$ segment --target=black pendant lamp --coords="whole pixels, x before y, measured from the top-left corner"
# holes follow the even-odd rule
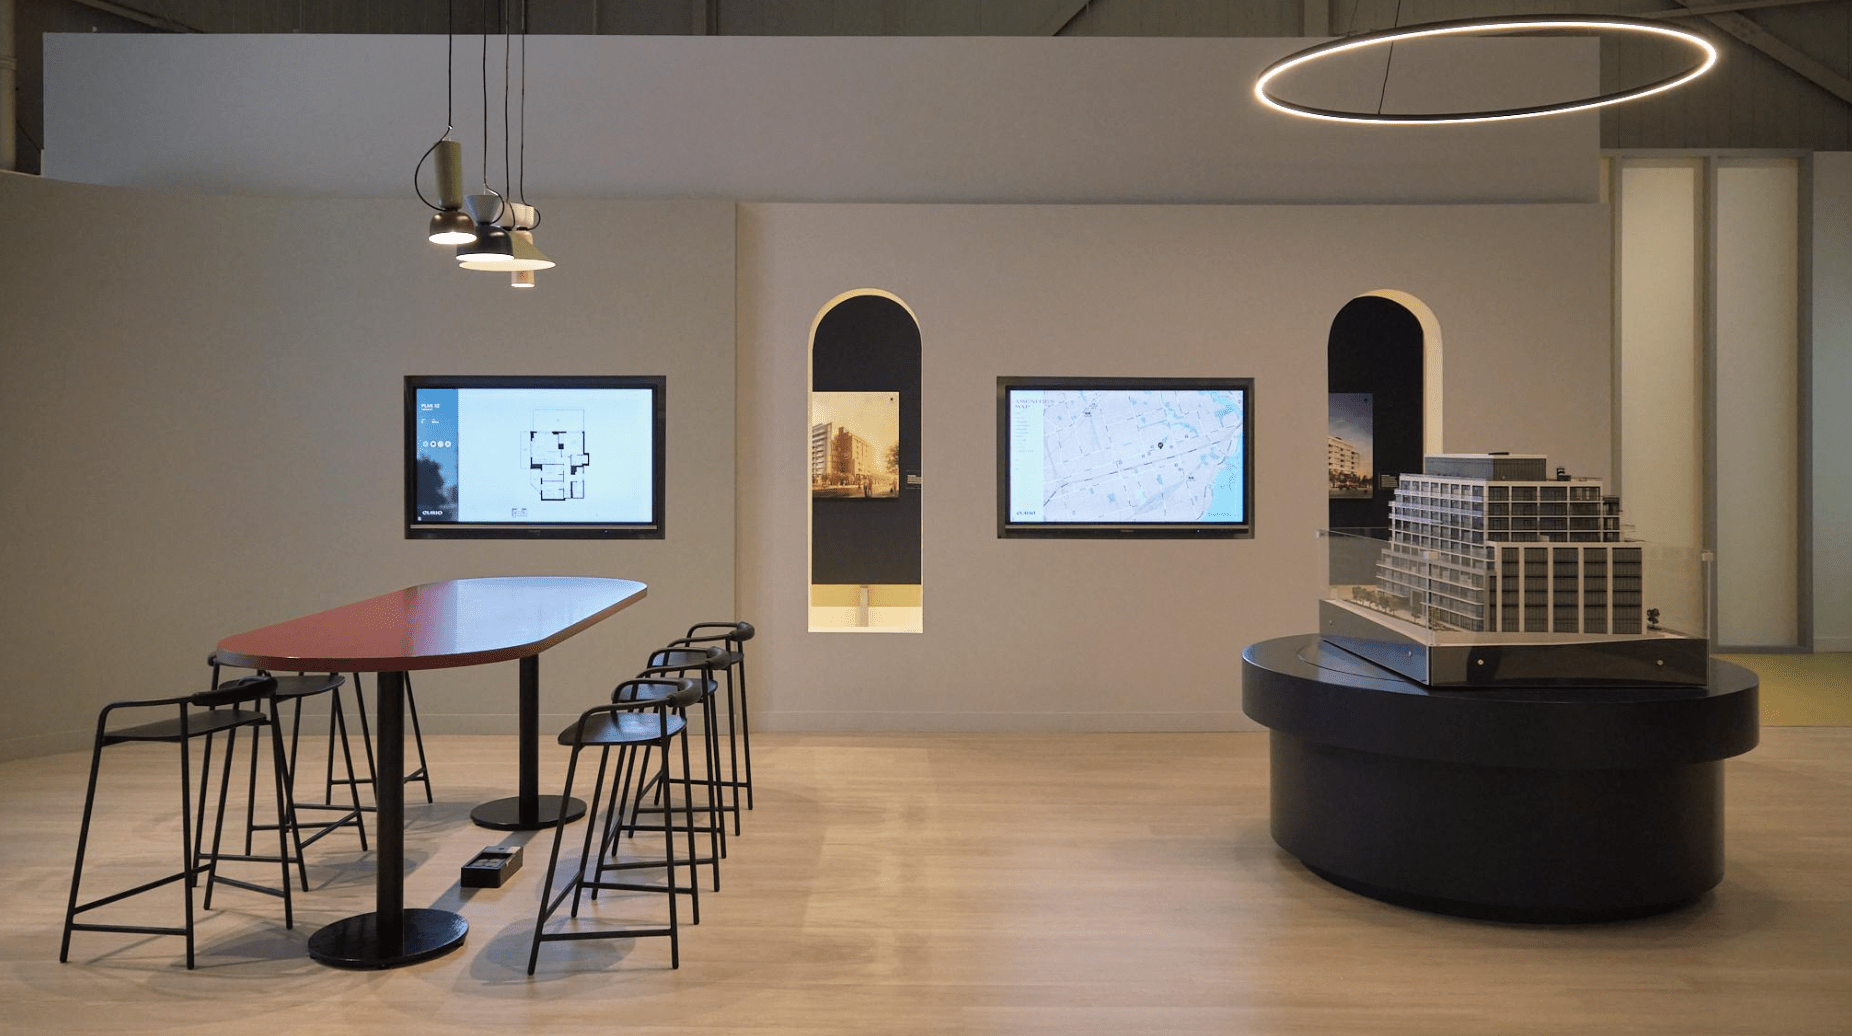
[[[449,246],[463,244],[475,238],[475,223],[461,210],[464,205],[461,144],[449,136],[453,128],[453,81],[452,56],[454,37],[454,0],[450,1],[447,25],[446,48],[446,128],[443,136],[427,149],[414,171],[414,189],[421,201],[434,210],[427,227],[428,241]],[[435,205],[423,195],[420,180],[423,166],[427,160],[433,160],[436,191],[440,200]]]

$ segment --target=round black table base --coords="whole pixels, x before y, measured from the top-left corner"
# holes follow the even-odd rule
[[[562,822],[570,823],[582,817],[587,807],[582,800],[554,795],[539,795],[534,821],[523,822],[519,799],[512,797],[482,803],[472,810],[471,819],[479,826],[492,829],[517,831],[546,829]],[[566,804],[563,816],[561,808],[562,801]]]
[[[467,920],[454,912],[435,909],[415,908],[402,910],[403,940],[397,952],[383,952],[379,942],[377,913],[369,913],[352,916],[325,926],[311,936],[308,943],[309,953],[314,960],[333,966],[361,969],[384,969],[406,965],[438,957],[462,945],[468,930]]]
[[[1753,749],[1757,739],[1756,677],[1745,669],[1713,659],[1707,686],[1510,686],[1465,690],[1424,687],[1307,635],[1260,642],[1243,652],[1243,709],[1270,732],[1270,829],[1276,843],[1321,878],[1350,891],[1405,907],[1489,920],[1560,924],[1623,920],[1671,910],[1703,897],[1723,879],[1724,760]]]
[[[1702,898],[1702,894],[1686,896],[1669,901],[1600,909],[1512,906],[1493,903],[1473,902],[1407,892],[1345,877],[1301,860],[1308,872],[1342,889],[1395,906],[1477,920],[1521,924],[1550,925],[1573,925],[1634,920],[1664,913],[1688,906]]]

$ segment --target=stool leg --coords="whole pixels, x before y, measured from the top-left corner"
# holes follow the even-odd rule
[[[332,690],[330,731],[331,745],[335,732],[338,727],[345,772],[349,775],[346,783],[350,794],[353,822],[356,828],[360,848],[363,853],[369,849],[364,824],[364,815],[358,796],[358,784],[339,688]],[[331,747],[328,764],[328,787],[332,789],[333,756]],[[357,700],[357,709],[360,713],[364,725],[364,703]],[[325,800],[332,804],[331,793]],[[356,699],[359,693],[356,688]]]
[[[664,809],[665,861],[668,877],[669,925],[672,969],[679,969],[679,932],[677,898],[674,882],[675,865],[673,824],[668,823],[668,812]],[[691,872],[690,890],[691,894],[691,923],[699,924],[699,909],[698,902],[699,884],[694,846],[694,817],[691,797],[685,797],[684,801]],[[689,758],[685,727],[681,737],[684,776],[693,778],[688,766]],[[665,732],[662,749],[664,760],[663,774],[666,782],[670,770],[668,738]]]
[[[740,653],[738,690],[738,718],[745,770],[746,809],[753,809],[752,755],[750,745],[750,711],[747,692],[746,663],[742,644],[737,646]],[[729,669],[729,696],[730,703],[732,689],[731,670]]]
[[[280,887],[285,908],[285,928],[293,928],[293,898],[290,878],[289,835],[285,828],[285,818],[289,817],[293,806],[289,790],[284,781],[286,763],[280,729],[274,721],[267,725],[271,732],[273,779],[277,815],[278,857],[280,872]],[[254,739],[260,735],[254,730],[252,734]]]
[[[578,867],[575,872],[572,904],[569,916],[576,918],[579,913],[588,864],[592,859],[592,847],[595,835],[601,830],[597,821],[601,799],[605,793],[605,782],[611,747],[605,746],[600,750],[598,771],[594,780],[593,798],[587,809],[584,836]],[[615,812],[620,801],[617,791],[614,787],[607,808],[608,812]],[[602,863],[603,841],[601,838],[598,861]],[[595,883],[599,872],[595,866],[591,872]],[[619,761],[621,766],[625,749],[620,749]],[[598,891],[594,887],[592,894],[595,899]],[[570,797],[570,787],[564,794]]]
[[[418,767],[407,779],[407,784],[415,780],[423,783],[428,803],[434,803],[433,791],[428,770],[428,762],[422,737],[418,711],[408,675],[405,694],[408,717],[411,723],[418,760]]]
[[[531,944],[527,972],[530,977],[535,973],[539,946],[542,939],[545,923],[559,904],[552,896],[555,875],[566,825],[563,821],[554,825],[554,839],[543,883],[543,889]],[[563,814],[570,797],[579,756],[582,746],[575,744],[570,755],[561,808]],[[584,861],[582,857],[579,872],[575,873],[569,888],[561,893],[561,901],[568,893],[576,891],[581,882]],[[588,830],[594,826],[595,814],[587,817]],[[603,759],[601,758],[601,775],[603,768]]]
[[[191,971],[195,966],[194,869],[196,865],[194,835],[188,828],[191,817],[192,804],[188,800],[192,778],[189,772],[190,752],[185,738],[180,742],[181,768],[181,808],[182,825],[181,848],[183,878],[181,882],[184,904],[184,938],[186,950],[186,966]],[[229,743],[225,754],[228,761],[232,757],[234,745]],[[207,884],[210,891],[210,871]],[[216,859],[208,865],[216,866]],[[206,771],[202,767],[202,780]],[[202,799],[201,808],[203,813],[204,803]]]
[[[717,719],[714,696],[710,694],[702,699],[702,706],[704,728],[702,741],[704,757],[706,810],[708,814],[713,891],[720,891],[719,860],[726,856],[725,799],[721,774]],[[737,788],[735,788],[735,817],[737,822]],[[693,787],[692,782],[687,786],[691,795]]]
[[[60,962],[68,961],[69,948],[74,926],[89,829],[91,823],[100,767],[101,752],[104,746],[100,729],[94,745],[73,870],[70,893],[64,924],[59,958]]]
[[[226,731],[227,742],[217,803],[215,811],[214,834],[211,853],[204,862],[206,880],[202,909],[211,909],[213,892],[217,878],[217,867],[222,848],[222,835],[237,734],[237,727]],[[251,838],[255,821],[254,802],[247,801],[246,846],[244,856],[253,855]],[[250,780],[251,798],[255,798],[256,770],[256,738],[254,734]],[[206,741],[208,746],[214,737],[208,734]],[[187,747],[184,741],[182,747],[183,755]],[[203,829],[198,836],[203,839]],[[204,804],[202,797],[202,813]]]
[[[366,764],[368,777],[364,781],[373,785],[377,777],[377,770],[373,747],[373,742],[359,672],[352,675],[355,684],[356,708],[362,734],[363,752]],[[377,799],[377,787],[374,793]]]

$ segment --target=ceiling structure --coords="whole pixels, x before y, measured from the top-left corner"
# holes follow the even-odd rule
[[[1262,37],[1329,37],[1435,20],[1483,15],[1593,13],[1675,19],[1704,33],[1724,48],[1724,59],[1714,74],[1672,94],[1602,114],[1601,145],[1610,150],[1852,149],[1852,0],[528,0],[528,31],[535,35]],[[0,50],[0,75],[17,75],[13,167],[37,173],[43,139],[43,34],[54,32],[293,34],[442,34],[453,6],[445,0],[0,0],[0,38],[11,36],[13,52]],[[1603,40],[1603,89],[1656,77],[1666,57],[1658,51],[1623,40]],[[516,0],[456,0],[454,29],[459,35],[518,29]]]

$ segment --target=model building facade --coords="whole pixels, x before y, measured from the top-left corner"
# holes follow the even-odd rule
[[[1421,475],[1403,474],[1390,505],[1391,538],[1377,565],[1377,589],[1429,625],[1471,632],[1609,634],[1641,634],[1645,629],[1642,602],[1642,545],[1621,539],[1619,499],[1605,496],[1599,479],[1549,478],[1546,458],[1534,454],[1429,455]]]

